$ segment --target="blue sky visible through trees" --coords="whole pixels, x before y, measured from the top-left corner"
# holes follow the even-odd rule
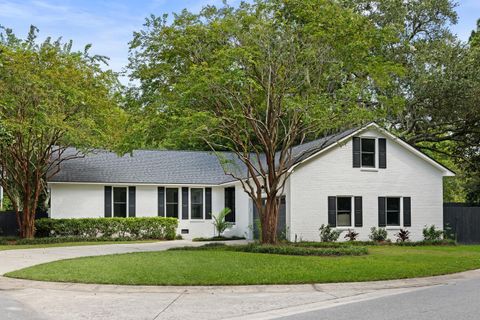
[[[159,16],[166,13],[178,12],[185,8],[195,12],[208,4],[221,4],[222,0],[139,0],[135,1],[121,0],[105,0],[101,1],[89,0],[85,1],[63,0],[28,0],[22,1],[0,0],[0,25],[13,29],[18,36],[26,35],[31,24],[37,26],[40,30],[40,36],[62,37],[66,40],[73,39],[75,49],[81,49],[88,43],[92,44],[92,52],[110,57],[110,67],[116,71],[121,71],[128,61],[128,43],[132,38],[132,33],[142,28],[145,18],[151,14]],[[480,0],[459,0],[457,10],[459,17],[459,21],[457,25],[452,26],[452,30],[463,40],[467,40],[471,31],[476,27],[476,21],[480,16]],[[233,5],[237,4],[240,0],[228,1]]]

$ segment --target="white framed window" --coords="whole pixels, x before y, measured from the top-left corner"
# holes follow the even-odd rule
[[[386,226],[389,227],[397,227],[401,226],[401,198],[399,197],[386,197],[386,202],[385,206],[386,206],[385,210],[386,214]]]
[[[361,167],[368,168],[375,168],[376,166],[376,140],[377,139],[373,138],[362,137],[360,143]]]
[[[202,188],[190,188],[190,218],[193,219],[204,219],[204,189]]]
[[[113,217],[127,217],[127,188],[125,187],[113,187]]]
[[[165,199],[166,217],[170,217],[177,218],[179,217],[179,189],[177,188],[166,188],[165,193]]]
[[[352,225],[352,211],[353,213],[352,198],[354,197],[348,196],[337,196],[336,199],[336,226],[339,227],[351,227]]]

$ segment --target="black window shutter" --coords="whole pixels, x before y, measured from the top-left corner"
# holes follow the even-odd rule
[[[136,209],[136,187],[132,186],[128,187],[128,216],[131,217],[135,217],[136,213],[135,211]]]
[[[104,191],[104,213],[106,218],[112,217],[112,187],[110,186],[105,186]]]
[[[332,196],[329,196],[328,199],[328,224],[332,227],[336,227],[336,197]]]
[[[358,137],[353,137],[353,167],[356,168],[360,168],[361,166],[361,156],[360,149],[361,139]]]
[[[404,197],[403,200],[403,223],[404,227],[411,227],[411,197]]]
[[[158,196],[157,197],[158,205],[157,203],[158,212],[158,216],[161,217],[165,217],[165,187],[158,187],[157,192]]]
[[[384,197],[378,197],[378,226],[381,227],[385,227],[386,225],[386,198]]]
[[[182,219],[187,220],[188,220],[189,217],[188,212],[189,207],[188,192],[188,187],[182,187]]]
[[[225,208],[229,208],[231,211],[225,218],[226,221],[230,222],[235,223],[236,219],[235,212],[235,187],[229,187],[225,189],[224,193],[225,197],[224,206]]]
[[[379,145],[379,168],[384,169],[387,167],[386,148],[386,139],[384,138],[380,138],[378,139]]]
[[[363,225],[363,216],[362,201],[362,197],[354,197],[354,207],[355,213],[354,217],[355,221],[355,227],[362,227]]]
[[[212,188],[205,188],[205,219],[212,219]]]

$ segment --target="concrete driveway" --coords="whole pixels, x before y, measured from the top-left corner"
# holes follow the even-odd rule
[[[416,279],[355,283],[302,285],[254,286],[181,287],[169,286],[126,286],[56,283],[11,279],[0,276],[0,318],[21,320],[26,319],[66,319],[70,320],[83,319],[167,319],[273,319],[286,316],[303,315],[320,310],[397,295],[408,293],[426,288],[465,283],[480,278],[480,269],[453,275]],[[132,252],[165,250],[172,247],[190,245],[194,246],[203,244],[182,240],[178,241],[138,244],[123,244],[0,251],[0,274],[45,262],[77,257]]]

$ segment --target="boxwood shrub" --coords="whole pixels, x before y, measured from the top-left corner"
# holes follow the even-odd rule
[[[91,218],[69,219],[55,219],[45,218],[36,220],[35,224],[37,237],[73,237],[90,239],[93,238],[109,238],[113,239],[117,238],[128,239],[164,239],[171,240],[175,238],[178,220],[174,218],[152,217],[140,217],[138,218]]]

